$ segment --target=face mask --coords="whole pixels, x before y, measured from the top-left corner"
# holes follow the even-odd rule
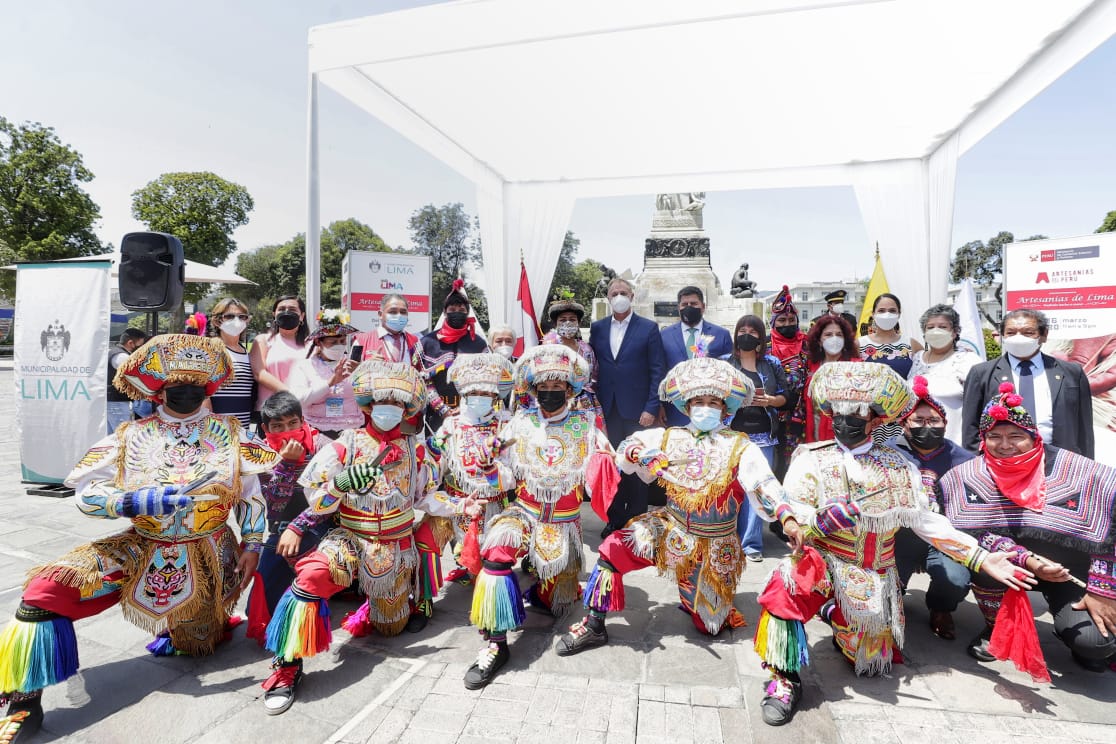
[[[246,329],[247,325],[246,321],[236,319],[232,320],[227,320],[223,321],[219,329],[226,334],[232,336],[239,336]]]
[[[182,385],[164,389],[166,407],[172,411],[181,414],[189,414],[197,411],[206,397],[205,387],[198,385]]]
[[[560,390],[548,390],[544,391],[537,391],[536,398],[542,411],[549,413],[558,411],[565,405],[567,398],[566,391]]]
[[[403,411],[399,407],[388,404],[379,404],[372,407],[371,414],[371,418],[374,425],[377,429],[383,432],[390,431],[400,424],[402,420]]]
[[[755,351],[760,345],[762,341],[758,338],[749,334],[741,334],[743,335],[737,336],[735,344],[736,348],[742,351]]]
[[[836,440],[848,448],[852,448],[863,443],[867,439],[866,430],[868,421],[853,415],[838,415],[833,417],[833,428]]]
[[[493,404],[492,399],[486,396],[474,395],[469,396],[465,396],[465,409],[474,417],[478,419],[485,419],[492,412]]]
[[[394,333],[402,332],[407,326],[409,322],[409,315],[400,313],[389,313],[385,315],[384,324],[387,329]]]
[[[899,323],[899,316],[897,313],[884,312],[875,314],[874,319],[875,325],[882,330],[891,330]]]
[[[285,330],[292,330],[298,328],[301,322],[298,313],[290,311],[281,311],[275,318],[275,325],[279,328]]]
[[[564,338],[573,338],[579,334],[579,327],[577,322],[568,321],[558,323],[556,327],[556,331],[558,335]]]
[[[448,312],[446,315],[446,324],[451,328],[457,330],[461,329],[465,327],[468,315],[464,312]]]
[[[911,427],[907,433],[907,438],[912,445],[920,450],[931,451],[940,447],[945,439],[945,428],[939,427]]]
[[[502,345],[494,347],[493,351],[506,359],[510,360],[514,352],[514,346],[508,345]]]
[[[344,358],[346,351],[345,347],[339,344],[331,347],[320,347],[320,353],[323,358],[327,360],[336,362]]]
[[[844,348],[845,342],[843,337],[835,336],[826,337],[822,342],[822,347],[827,354],[834,355],[840,354]]]
[[[798,326],[792,325],[777,327],[774,330],[786,339],[790,340],[795,338],[799,331]]]
[[[1003,350],[1018,358],[1028,358],[1034,354],[1040,348],[1040,343],[1037,339],[1017,334],[1016,335],[1004,337],[1001,342]]]
[[[831,313],[838,314],[844,311],[844,303],[836,303],[831,306]]]
[[[616,295],[610,299],[610,307],[614,313],[622,314],[627,312],[631,307],[631,299],[625,295]]]
[[[954,339],[953,332],[942,328],[932,328],[924,331],[924,338],[928,346],[933,349],[942,349],[952,344]]]
[[[703,312],[701,308],[690,306],[686,306],[680,310],[680,317],[685,324],[692,326],[696,325],[702,320]]]
[[[695,406],[690,409],[690,418],[691,422],[696,429],[700,431],[707,432],[713,430],[721,423],[722,411],[718,408],[707,406]]]

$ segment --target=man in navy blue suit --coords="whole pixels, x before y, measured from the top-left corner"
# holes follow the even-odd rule
[[[731,335],[726,329],[703,320],[705,305],[703,291],[697,286],[687,286],[678,291],[678,304],[681,321],[662,330],[661,334],[666,363],[665,368],[668,372],[677,364],[692,357],[694,347],[703,336],[709,337],[705,356],[728,360],[733,353],[733,341]],[[686,426],[689,418],[674,406],[666,406],[666,426]]]
[[[606,292],[613,315],[592,323],[590,331],[590,343],[597,358],[598,368],[597,396],[604,414],[608,438],[614,447],[633,433],[654,424],[660,408],[658,389],[665,372],[662,342],[657,324],[652,320],[637,315],[630,309],[634,292],[630,282],[618,277],[610,281]],[[616,495],[608,513],[609,519],[602,536],[622,527],[633,517],[647,511],[647,486],[636,475],[623,475]]]

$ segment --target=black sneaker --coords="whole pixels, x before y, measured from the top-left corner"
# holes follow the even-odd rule
[[[25,741],[36,735],[41,729],[44,717],[40,692],[31,696],[19,696],[23,699],[10,701],[5,717],[0,717],[0,741],[8,742]]]
[[[765,689],[765,695],[761,703],[762,720],[769,726],[780,726],[789,722],[793,717],[798,703],[801,697],[801,683],[791,681],[781,677],[773,677],[768,683]]]
[[[410,616],[404,628],[407,633],[416,633],[420,632],[427,626],[429,619],[427,615],[420,610],[415,610]]]
[[[510,652],[506,644],[500,643],[491,643],[481,650],[476,660],[465,673],[464,682],[466,689],[473,690],[481,689],[489,684],[494,679],[501,668],[506,664],[510,657]]]
[[[291,662],[276,662],[273,666],[274,671],[271,675],[262,685],[265,690],[263,701],[267,715],[278,715],[288,711],[295,699],[297,686],[303,676],[301,659]]]
[[[997,659],[989,652],[988,648],[992,632],[992,626],[986,625],[984,629],[968,644],[967,649],[968,654],[973,658],[981,662],[991,662]]]
[[[561,637],[556,648],[556,653],[560,656],[570,656],[591,648],[602,646],[608,643],[607,631],[603,627],[599,632],[591,629],[586,621],[582,621],[570,626],[570,632]]]

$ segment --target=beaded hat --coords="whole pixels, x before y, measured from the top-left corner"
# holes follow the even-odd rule
[[[798,312],[793,303],[792,296],[787,285],[784,285],[772,302],[771,309],[771,323],[774,324],[774,320],[777,315],[788,313],[792,313],[798,317]]]
[[[404,415],[407,419],[421,412],[427,401],[427,393],[425,383],[420,373],[407,363],[394,363],[375,360],[366,360],[357,366],[350,379],[357,404],[364,409],[378,402],[398,402],[404,406]]]
[[[515,391],[517,395],[530,394],[539,383],[550,380],[555,380],[569,383],[575,395],[579,394],[584,386],[589,382],[590,370],[588,362],[578,354],[562,344],[546,344],[533,347],[525,352],[520,358],[515,368]]]
[[[337,336],[347,336],[358,332],[357,328],[349,324],[350,314],[346,311],[338,309],[323,309],[318,312],[316,320],[319,326],[308,336],[308,341],[315,342],[324,337]]]
[[[917,399],[914,403],[909,411],[905,414],[904,419],[912,415],[916,407],[921,404],[929,405],[943,420],[947,420],[947,416],[946,411],[940,402],[931,395],[929,391],[927,379],[920,375],[914,378],[911,385],[912,391]]]
[[[551,303],[548,309],[548,317],[552,323],[556,322],[558,315],[564,312],[571,311],[577,314],[579,321],[583,319],[585,315],[585,307],[571,299],[561,299]]]
[[[1030,414],[1023,405],[1023,398],[1015,392],[1014,384],[1005,381],[999,385],[999,394],[993,397],[983,410],[979,423],[979,432],[982,437],[997,424],[1006,422],[1017,426],[1035,437],[1039,436],[1038,430]]]
[[[511,363],[501,355],[493,353],[483,353],[479,354],[459,354],[448,371],[448,381],[453,384],[461,395],[484,393],[496,394],[502,398],[509,394],[513,386],[513,368]]]
[[[884,419],[884,424],[903,417],[915,404],[915,399],[905,380],[887,365],[878,363],[852,362],[829,362],[824,364],[814,373],[809,390],[815,405],[830,415],[841,414],[866,413],[869,409]]]
[[[679,363],[669,371],[659,386],[659,396],[661,400],[672,403],[678,410],[684,413],[689,400],[702,395],[713,395],[725,401],[727,415],[734,415],[739,408],[750,404],[755,392],[755,386],[748,378],[728,362],[710,357],[696,357]]]
[[[158,393],[169,383],[185,383],[205,386],[207,396],[211,396],[216,390],[233,380],[234,374],[231,359],[222,341],[218,338],[181,334],[165,334],[153,338],[132,353],[117,370],[113,383],[120,392],[134,400],[158,400]]]

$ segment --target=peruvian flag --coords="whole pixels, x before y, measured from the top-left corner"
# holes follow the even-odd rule
[[[533,303],[527,273],[522,258],[521,260],[521,272],[516,299],[519,311],[512,323],[517,335],[517,340],[514,351],[514,356],[518,358],[527,349],[539,344],[541,333]]]

